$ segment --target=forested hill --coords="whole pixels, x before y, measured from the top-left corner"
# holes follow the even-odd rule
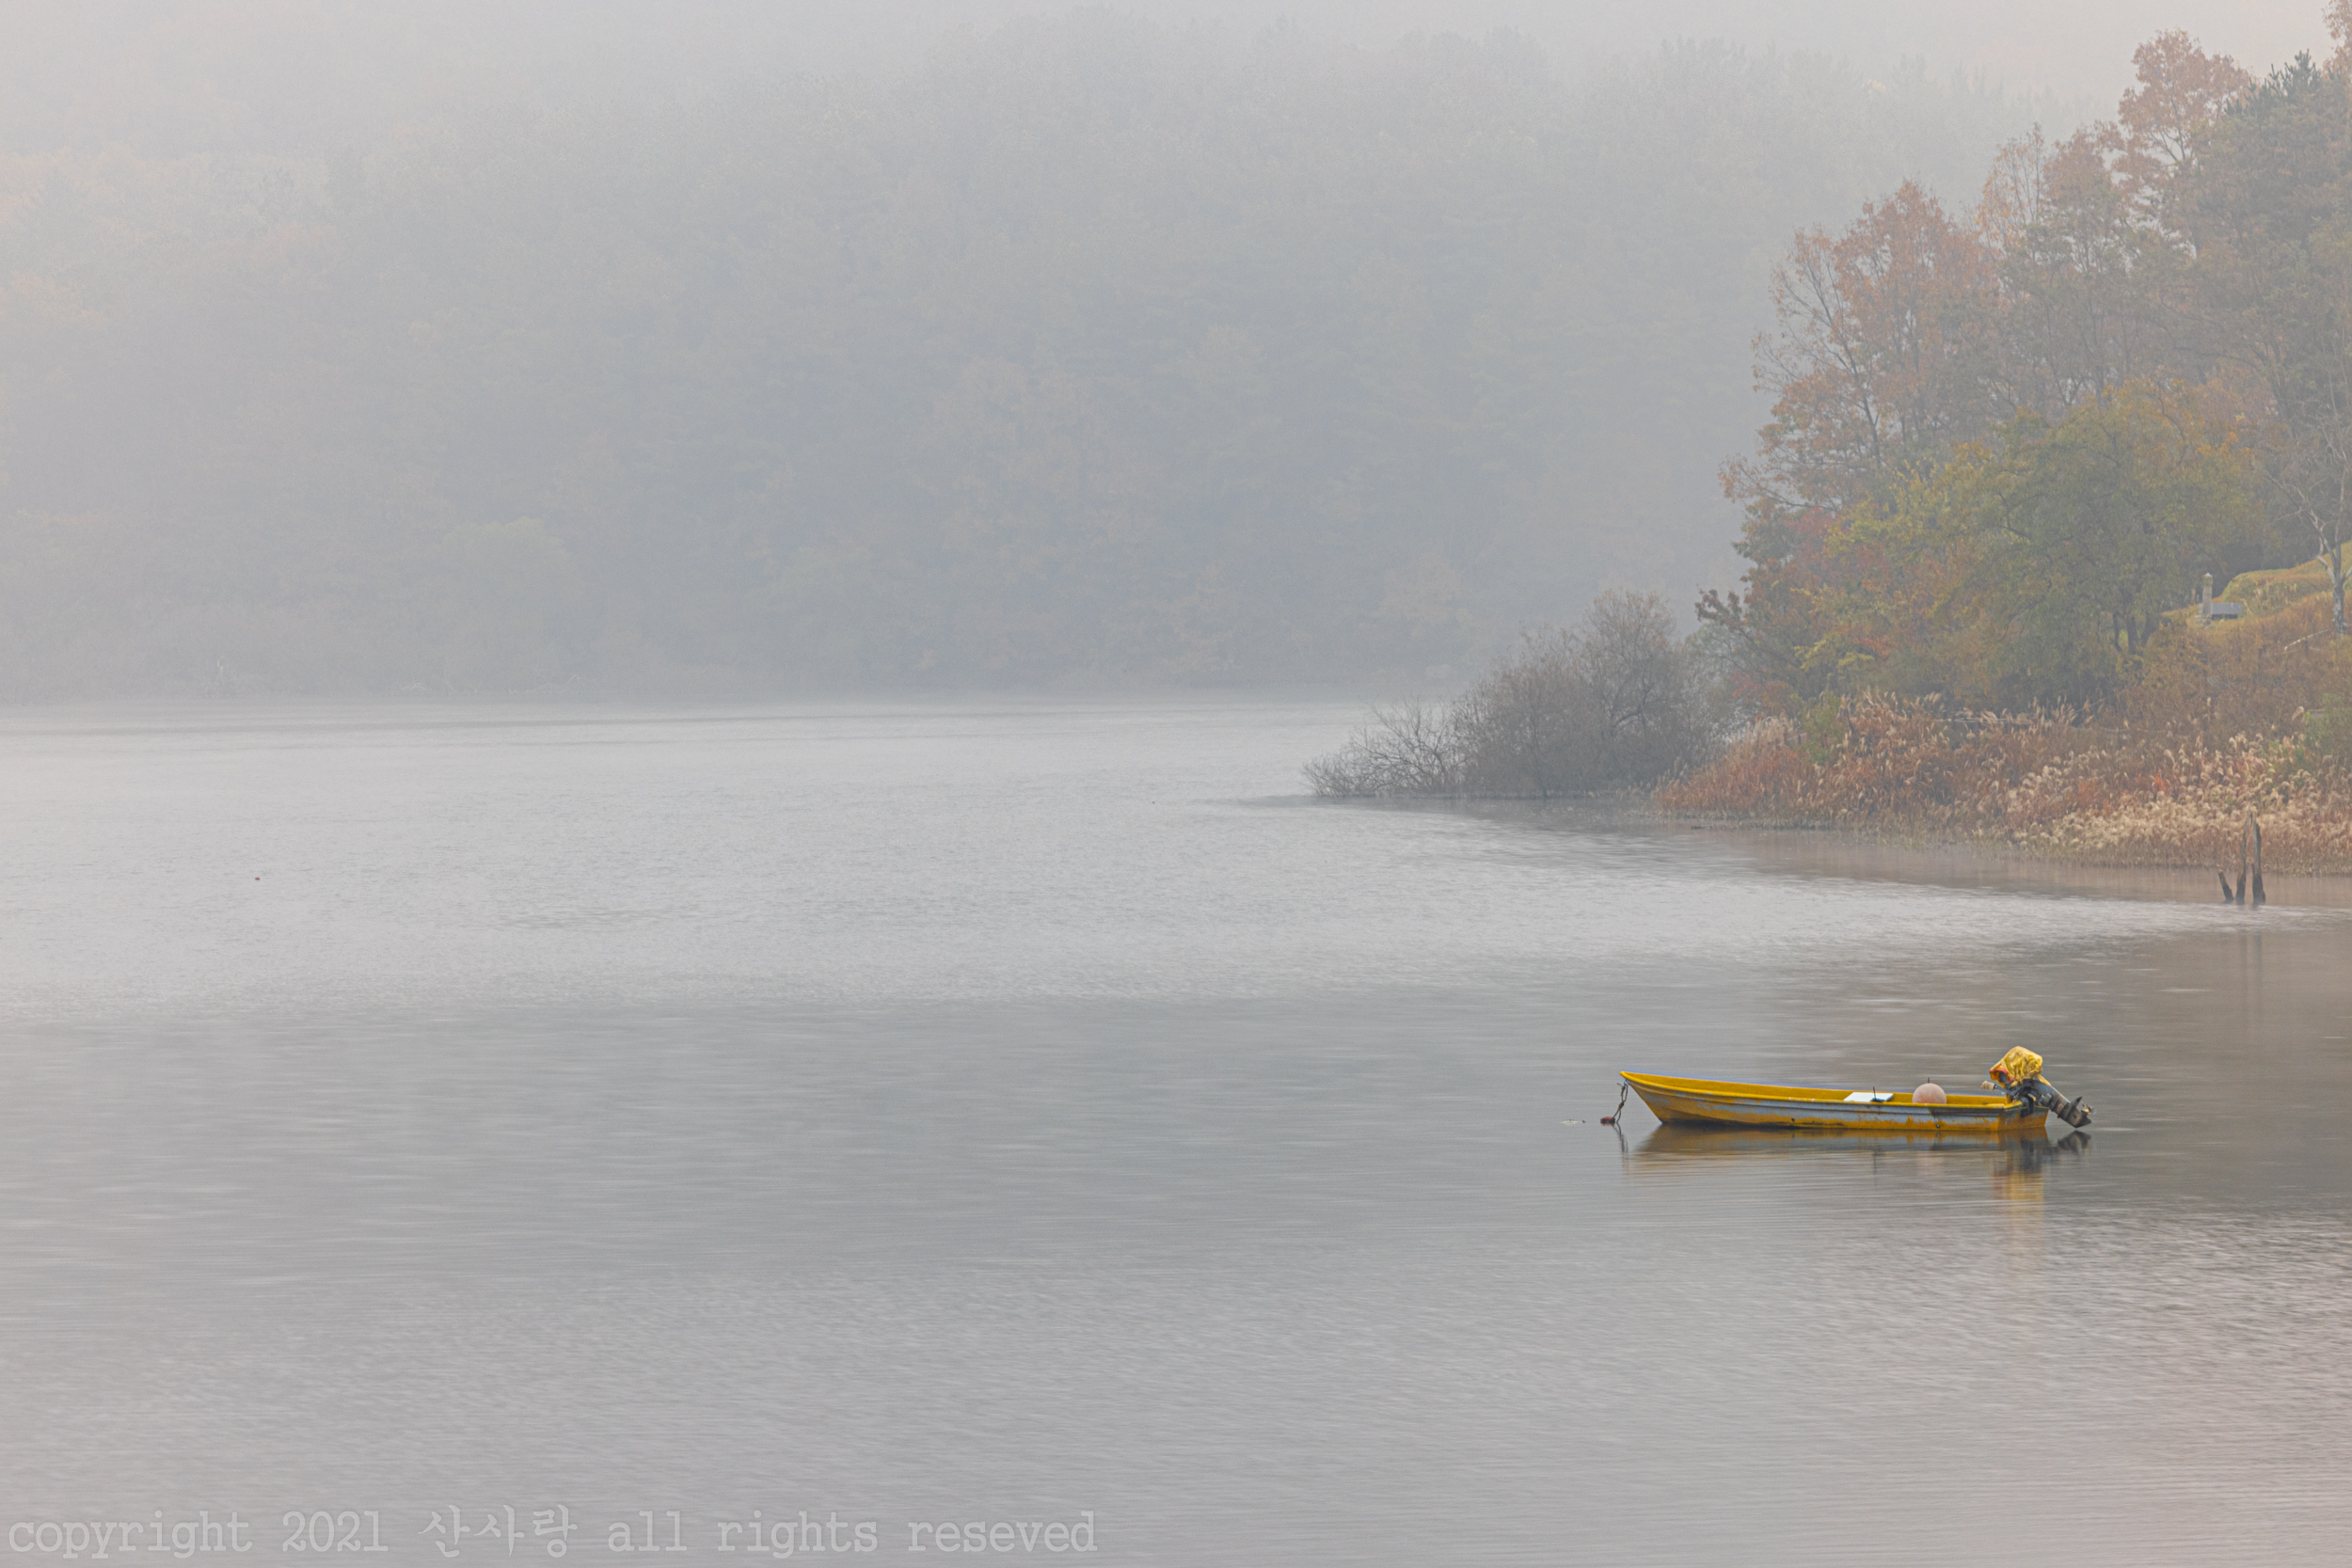
[[[1916,177],[1968,205],[1993,149],[2029,117],[1996,95],[1914,75],[1870,82],[1833,63],[1687,46],[1569,83],[1522,41],[1433,39],[1367,55],[1279,29],[1252,40],[1087,13],[951,40],[908,75],[779,82],[710,100],[433,98],[347,151],[208,150],[26,139],[0,159],[0,694],[989,685],[1369,678],[1464,662],[1521,624],[1567,617],[1609,583],[1687,592],[1714,576],[1737,518],[1714,475],[1762,418],[1749,366],[1771,266],[1792,234]]]

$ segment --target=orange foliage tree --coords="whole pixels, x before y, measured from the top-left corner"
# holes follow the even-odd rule
[[[1890,469],[1986,430],[2001,412],[1991,397],[1990,319],[1994,257],[1976,235],[1950,217],[1935,198],[1907,182],[1883,202],[1870,203],[1842,235],[1803,231],[1772,277],[1771,296],[1777,326],[1756,340],[1757,385],[1774,395],[1772,421],[1760,431],[1758,454],[1724,465],[1725,494],[1749,504],[1752,515],[1779,518],[1808,508],[1838,509],[1865,498]]]
[[[1973,702],[2105,702],[2130,680],[2165,610],[2185,601],[2196,572],[2246,564],[2272,535],[2249,498],[2263,419],[2319,402],[2267,372],[2220,289],[2238,213],[2214,196],[2207,163],[2268,144],[2249,112],[2280,91],[2175,30],[2143,44],[2116,118],[2050,145],[2038,131],[2001,149],[1968,227],[1912,184],[1868,206],[1842,235],[1802,231],[1772,280],[1775,329],[1756,338],[1756,383],[1775,399],[1754,454],[1724,466],[1725,494],[1744,504],[1742,592],[1703,594],[1697,611],[1729,651],[1738,696],[1752,711],[1788,711],[1863,686],[1963,692]],[[2342,512],[2352,526],[2352,371],[2328,384],[2343,387]],[[2316,495],[2323,465],[2264,469],[2273,501],[2298,474]],[[2321,331],[2299,365],[2325,360],[2335,339]],[[2292,270],[2265,260],[2248,277],[2256,286]],[[2233,194],[2262,183],[2233,177]]]
[[[1820,636],[1812,609],[1836,570],[1818,546],[1833,518],[1993,424],[2002,410],[1993,389],[1990,322],[1995,278],[1994,251],[1918,186],[1907,182],[1884,202],[1870,203],[1844,234],[1803,231],[1771,280],[1776,328],[1756,339],[1757,386],[1775,398],[1755,456],[1727,462],[1721,474],[1725,495],[1743,503],[1748,520],[1737,548],[1750,562],[1746,594],[1706,592],[1697,613],[1732,639],[1739,695],[1752,706],[1780,706],[1810,698],[1824,683],[1806,657]]]

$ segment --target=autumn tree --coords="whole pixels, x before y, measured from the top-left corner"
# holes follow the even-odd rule
[[[1748,517],[1737,548],[1750,562],[1745,594],[1707,592],[1697,612],[1730,641],[1743,702],[1770,706],[1803,699],[1820,689],[1819,672],[1807,657],[1822,631],[1812,620],[1821,565],[1814,547],[1833,517],[1933,464],[1953,443],[1979,436],[2002,417],[1994,348],[1994,252],[1917,185],[1906,182],[1888,199],[1869,203],[1844,234],[1802,231],[1770,282],[1775,328],[1755,339],[1756,385],[1775,399],[1755,456],[1732,461],[1721,471],[1724,493],[1743,504]]]
[[[2177,608],[2250,519],[2256,503],[2252,453],[2235,432],[2183,393],[2135,382],[2082,404],[2056,422],[2029,410],[2008,422],[1994,439],[1963,449],[1947,466],[1915,480],[1888,502],[1863,508],[1828,541],[1827,554],[1851,565],[1853,578],[1827,607],[1832,628],[1812,657],[1839,666],[1843,687],[1947,692],[1981,705],[2100,705],[2132,677],[2168,610]]]
[[[2159,34],[2134,54],[2137,85],[2122,97],[2115,119],[2088,126],[2052,146],[2038,129],[1999,150],[1977,212],[1979,233],[2000,256],[2001,308],[1997,328],[2010,403],[2055,419],[2077,403],[2134,378],[2174,376],[2189,366],[2172,328],[2190,250],[2179,232],[2181,182],[2205,135],[2251,82],[2230,57],[2206,54],[2190,36],[2177,30]]]
[[[2134,52],[2137,87],[2122,95],[2114,127],[2103,130],[2102,140],[2113,150],[2116,173],[2145,223],[2161,227],[2169,221],[2167,207],[2184,171],[2188,167],[2205,134],[2253,84],[2252,77],[2227,55],[2209,55],[2184,30],[2164,31]]]
[[[2039,131],[2002,149],[1978,213],[1979,233],[1999,254],[2000,305],[1997,330],[2002,391],[2010,410],[2028,407],[2053,419],[2083,400],[2153,368],[2148,264],[2159,245],[2136,218],[2134,206],[2109,167],[2104,135],[2095,128],[2045,147]]]
[[[2344,548],[2352,529],[2352,115],[2341,69],[2320,66],[2306,54],[2241,94],[2202,137],[2178,203],[2185,239],[2195,249],[2193,325],[2204,354],[2256,389],[2272,515],[2328,563],[2337,636],[2345,633]]]
[[[1986,430],[2001,413],[1990,392],[1993,255],[1977,236],[1952,219],[1934,198],[1907,182],[1884,201],[1866,203],[1859,219],[1836,238],[1818,230],[1802,232],[1771,278],[1770,299],[1777,326],[1755,340],[1756,385],[1773,395],[1772,421],[1759,432],[1757,455],[1724,466],[1725,494],[1749,505],[1751,516],[1782,516],[1809,508],[1837,509],[1860,499],[1891,472]]]

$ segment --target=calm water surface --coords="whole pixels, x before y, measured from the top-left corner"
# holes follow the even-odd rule
[[[2074,872],[1651,822],[1304,803],[1296,764],[1344,736],[1344,704],[1173,701],[710,709],[260,707],[18,711],[0,720],[0,1514],[16,1561],[63,1560],[63,1521],[253,1519],[251,1560],[287,1560],[285,1511],[373,1511],[387,1563],[446,1561],[448,1508],[526,1534],[457,1539],[465,1560],[546,1559],[533,1514],[567,1508],[575,1560],[677,1510],[683,1562],[723,1562],[721,1523],[833,1516],[877,1525],[868,1561],[911,1560],[909,1524],[1093,1520],[1096,1562],[1180,1564],[1847,1561],[2341,1562],[2352,1557],[2351,894],[2289,882],[2259,915],[2219,907],[2199,876]],[[1617,1070],[1959,1088],[2020,1042],[2099,1112],[2090,1139],[1938,1148],[1602,1127]]]

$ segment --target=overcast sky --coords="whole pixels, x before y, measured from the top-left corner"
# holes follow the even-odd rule
[[[458,100],[642,91],[694,93],[805,71],[900,70],[956,28],[989,29],[1024,15],[1074,8],[1053,0],[0,0],[0,144],[19,150],[119,142],[154,152],[261,150],[310,155],[370,141],[436,91]],[[1567,76],[1599,58],[1648,53],[1669,39],[1728,39],[1752,48],[1831,53],[1872,73],[1920,57],[1939,78],[1963,69],[2018,97],[2053,95],[2052,121],[2108,111],[2131,80],[2131,50],[2158,30],[2179,26],[2259,72],[2302,48],[2326,49],[2319,0],[1106,0],[1107,6],[1169,22],[1206,19],[1245,36],[1286,17],[1317,38],[1378,47],[1411,32],[1518,30],[1535,39]]]
[[[2156,32],[2177,26],[2256,70],[2283,61],[2302,47],[2324,53],[2327,40],[2318,0],[1109,0],[1113,7],[1168,19],[1206,18],[1249,30],[1287,16],[1321,34],[1377,45],[1412,32],[1515,29],[1536,37],[1565,68],[1591,56],[1648,51],[1666,40],[1727,38],[1749,45],[1841,54],[1871,67],[1910,55],[1925,57],[1935,70],[1983,70],[2011,88],[2109,101],[2130,84],[2133,47]],[[748,5],[739,0],[633,8],[643,17],[701,10],[707,21],[730,15],[761,36],[762,47],[838,59],[877,51],[898,53],[959,25],[991,25],[1023,14],[1071,8],[1027,0],[785,0],[784,4]]]
[[[2132,48],[2157,31],[2177,26],[2256,70],[2282,61],[2301,47],[2323,53],[2327,44],[2319,0],[1125,0],[1129,8],[1163,17],[1204,16],[1250,27],[1287,14],[1323,33],[1382,44],[1411,31],[1516,29],[1537,37],[1565,66],[1588,55],[1646,51],[1666,39],[1724,37],[1755,46],[1837,53],[1868,66],[1918,55],[1937,69],[1984,70],[2010,87],[2110,101],[2130,83]],[[1016,0],[807,0],[791,7],[826,43],[905,41],[962,23],[986,24],[1041,8]]]

